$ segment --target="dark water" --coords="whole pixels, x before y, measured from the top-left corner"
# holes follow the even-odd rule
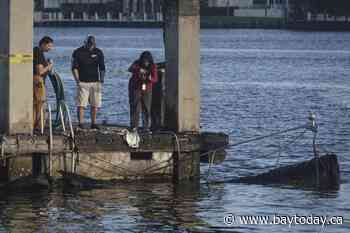
[[[350,231],[350,161],[348,152],[350,147],[350,33],[293,32],[273,30],[203,30],[201,34],[202,130],[221,131],[229,134],[233,143],[238,141],[307,123],[308,111],[316,112],[320,128],[318,141],[323,150],[335,152],[339,157],[343,184],[338,192],[320,192],[280,187],[234,184],[206,185],[208,167],[203,165],[201,169],[203,175],[200,186],[175,186],[171,184],[147,184],[119,185],[110,189],[75,192],[24,193],[0,197],[0,232],[209,232],[335,232],[344,233]],[[108,70],[104,93],[104,105],[99,116],[100,120],[106,119],[110,122],[128,123],[127,86],[128,78],[127,67],[144,49],[150,49],[158,62],[163,60],[162,34],[160,30],[138,29],[98,29],[94,28],[72,29],[36,28],[36,40],[45,34],[51,35],[55,40],[55,49],[50,55],[55,61],[57,69],[64,79],[69,103],[74,111],[74,83],[70,73],[70,57],[73,49],[81,44],[85,36],[89,33],[96,35],[98,44],[104,51]],[[262,172],[276,166],[305,160],[312,157],[311,141],[313,135],[308,131],[294,144],[279,154],[267,155],[292,140],[301,132],[297,132],[229,149],[225,163],[212,167],[210,180],[224,180],[234,177]],[[224,216],[229,213],[240,215],[289,215],[344,216],[344,225],[329,225],[323,229],[320,225],[249,225],[228,226],[224,224]]]

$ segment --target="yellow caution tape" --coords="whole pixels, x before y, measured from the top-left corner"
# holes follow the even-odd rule
[[[20,64],[31,63],[33,60],[33,54],[23,54],[17,53],[19,54],[8,54],[10,55],[1,54],[0,57],[1,60],[9,60],[9,63],[14,64]]]

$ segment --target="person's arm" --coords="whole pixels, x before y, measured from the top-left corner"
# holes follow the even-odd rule
[[[36,73],[35,71],[35,73],[41,77],[45,77],[51,70],[53,66],[54,65],[50,63],[49,62],[47,66],[43,66],[47,63],[46,62],[44,59],[44,57],[40,56],[40,52],[39,49],[34,49],[34,55],[33,53],[34,58],[33,60]]]
[[[105,66],[104,55],[102,51],[101,50],[99,57],[99,66],[100,78],[100,82],[103,83],[104,83],[105,73],[105,68],[106,70]]]
[[[128,69],[128,72],[134,73],[138,68],[138,64],[137,61],[134,61],[130,66]]]
[[[151,71],[150,80],[152,83],[156,83],[158,80],[158,71],[157,66],[155,63],[152,67]]]
[[[136,61],[129,67],[128,71],[132,73],[132,76],[138,79],[142,78],[139,76],[141,76],[140,73],[141,75],[141,70],[140,66],[139,66],[137,61]]]
[[[80,83],[79,74],[79,73],[78,69],[74,68],[72,69],[72,73],[77,85]]]
[[[53,66],[50,62],[46,68],[43,64],[39,64],[35,66],[36,68],[37,74],[42,77],[45,77],[51,70]]]
[[[78,85],[80,81],[79,76],[79,69],[78,71],[79,66],[76,51],[74,51],[72,57],[72,73],[77,85]]]

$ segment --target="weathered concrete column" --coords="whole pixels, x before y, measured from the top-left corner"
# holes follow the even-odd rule
[[[141,9],[143,20],[144,21],[148,20],[147,19],[146,4],[146,0],[142,0],[142,5]]]
[[[165,127],[176,132],[184,132],[188,131],[195,132],[199,132],[200,116],[200,75],[199,70],[200,44],[199,31],[200,27],[199,6],[199,0],[165,0],[164,4],[165,8],[164,16],[165,18],[165,43],[166,67],[166,104]],[[200,175],[200,158],[199,153],[174,153],[173,156],[174,167],[173,176],[175,182],[187,181],[193,179],[198,179]]]
[[[154,0],[151,0],[151,13],[154,17],[155,13],[155,9]]]
[[[131,11],[134,13],[136,13],[138,10],[138,0],[133,0],[132,7]]]
[[[130,9],[129,8],[129,4],[130,0],[123,0],[123,11],[122,12],[126,14],[127,12],[128,14]]]
[[[32,133],[33,115],[33,79],[32,75],[33,71],[32,55],[33,37],[33,0],[2,0],[0,3],[0,89],[0,133],[12,134],[21,133]]]
[[[112,20],[112,14],[109,12],[106,13],[106,18],[108,21]]]
[[[87,12],[83,12],[83,19],[84,21],[88,20],[88,13]]]
[[[165,8],[164,16],[165,24],[165,49],[167,65],[166,66],[166,110],[165,123],[166,127],[172,130],[180,132],[189,131],[198,132],[200,127],[200,69],[199,65],[200,61],[200,36],[199,31],[200,27],[199,6],[199,0],[165,0],[164,4]]]
[[[63,20],[63,14],[64,13],[60,12],[58,14],[58,19],[59,21]]]

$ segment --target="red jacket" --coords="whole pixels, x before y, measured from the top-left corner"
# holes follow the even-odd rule
[[[129,69],[130,72],[132,72],[132,79],[134,79],[137,85],[135,86],[137,89],[141,89],[142,88],[143,80],[142,81],[140,70],[141,68],[139,64],[135,62]],[[157,82],[158,80],[158,76],[157,65],[155,64],[153,64],[151,68],[150,77],[151,78],[147,81],[147,85],[146,90],[148,91],[152,91],[153,84]]]

